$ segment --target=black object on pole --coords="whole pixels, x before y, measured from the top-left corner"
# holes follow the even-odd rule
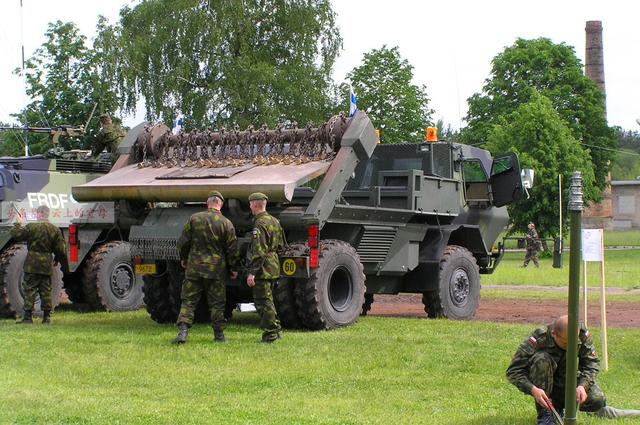
[[[573,171],[569,200],[570,220],[570,251],[568,305],[568,324],[567,335],[568,345],[566,355],[565,407],[565,425],[573,425],[577,423],[577,405],[576,394],[578,361],[577,357],[578,339],[579,292],[580,286],[581,244],[581,218],[583,206],[582,177],[580,171]]]
[[[558,237],[557,236],[554,240],[553,261],[553,268],[562,268],[562,240]]]

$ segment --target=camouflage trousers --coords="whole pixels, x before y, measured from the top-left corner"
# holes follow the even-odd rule
[[[225,322],[224,313],[226,298],[226,285],[224,279],[219,278],[215,279],[211,279],[200,277],[186,277],[183,283],[181,295],[181,304],[180,313],[177,322],[186,324],[190,326],[193,324],[195,312],[197,306],[204,292],[211,314],[212,326],[216,329],[223,330]]]
[[[36,298],[36,296],[39,292],[41,303],[41,310],[52,310],[52,293],[51,276],[31,273],[25,273],[24,276],[23,286],[24,302],[24,310],[33,310],[34,305]]]
[[[260,327],[263,331],[262,338],[266,340],[271,340],[276,338],[281,328],[277,315],[273,299],[272,290],[275,280],[261,280],[256,279],[253,289],[253,296],[256,309],[260,317]]]
[[[538,251],[536,247],[527,247],[524,262],[523,267],[527,267],[528,264],[532,259],[534,264],[537,268],[539,266],[538,255]]]
[[[544,390],[546,394],[550,397],[554,405],[559,412],[564,408],[564,391],[566,374],[563,367],[559,369],[555,360],[547,353],[540,351],[532,356],[530,360],[529,378],[534,385]],[[587,400],[580,407],[580,411],[591,412],[596,412],[606,405],[606,400],[604,394],[598,385],[594,382],[587,390]],[[539,414],[543,408],[536,403]]]

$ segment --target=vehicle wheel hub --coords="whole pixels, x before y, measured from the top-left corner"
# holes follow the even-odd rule
[[[450,290],[451,299],[454,304],[459,307],[464,305],[467,301],[470,294],[470,283],[469,278],[466,271],[462,268],[457,268],[452,275],[449,286]]]
[[[134,273],[130,264],[126,263],[120,263],[115,268],[111,275],[110,286],[112,292],[117,298],[122,299],[126,298],[132,291],[134,283]]]

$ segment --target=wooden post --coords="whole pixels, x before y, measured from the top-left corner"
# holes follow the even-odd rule
[[[601,326],[602,348],[602,367],[604,371],[608,370],[608,348],[607,329],[606,300],[605,269],[604,246],[604,230],[602,230],[602,258],[600,263],[601,279]]]

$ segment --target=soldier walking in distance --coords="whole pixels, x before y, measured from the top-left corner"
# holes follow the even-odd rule
[[[558,318],[545,329],[537,329],[521,343],[508,368],[506,374],[509,381],[524,393],[532,396],[536,403],[538,425],[554,425],[551,409],[552,405],[561,416],[564,408],[564,389],[566,374],[566,351],[568,343],[568,316],[564,315]],[[622,410],[607,406],[604,394],[595,381],[596,376],[599,371],[599,362],[591,336],[585,327],[581,326],[579,330],[578,353],[578,373],[576,397],[581,411],[590,412],[596,416],[610,418],[640,416],[640,410]]]
[[[105,149],[111,153],[111,160],[113,164],[118,159],[117,149],[123,137],[123,131],[119,125],[113,123],[111,117],[107,114],[102,114],[100,117],[100,129],[95,141],[95,143],[92,149],[92,156],[96,157]]]
[[[232,279],[237,278],[237,267],[238,263],[237,240],[233,224],[220,211],[223,205],[224,199],[219,191],[211,191],[208,195],[207,203],[208,211],[193,214],[185,225],[177,244],[182,266],[185,268],[185,278],[182,288],[180,313],[177,321],[179,329],[178,334],[173,342],[177,344],[186,343],[188,330],[193,323],[195,309],[203,293],[205,294],[210,308],[215,342],[224,342],[224,311],[226,299],[226,278],[229,270]]]
[[[66,261],[66,250],[63,236],[59,229],[48,221],[50,209],[46,206],[38,206],[37,211],[37,222],[29,223],[25,226],[22,225],[22,216],[17,215],[17,221],[11,231],[11,237],[18,242],[26,241],[28,250],[24,265],[24,280],[23,284],[24,302],[24,312],[22,323],[33,324],[32,315],[33,307],[35,302],[36,294],[39,293],[43,312],[42,324],[51,324],[51,314],[53,307],[51,278],[53,266]],[[51,259],[54,254],[54,260]]]
[[[254,193],[249,196],[250,209],[254,217],[254,225],[251,244],[248,251],[249,265],[247,280],[247,285],[253,288],[253,295],[256,308],[260,316],[260,326],[263,330],[262,342],[270,343],[280,338],[280,325],[273,300],[272,289],[280,274],[280,265],[278,253],[284,249],[284,236],[282,228],[278,220],[266,212],[267,196],[261,193]]]
[[[526,237],[526,254],[522,268],[526,268],[529,262],[532,260],[536,268],[539,267],[538,254],[539,247],[540,241],[534,223],[530,222],[528,225],[528,229]]]

